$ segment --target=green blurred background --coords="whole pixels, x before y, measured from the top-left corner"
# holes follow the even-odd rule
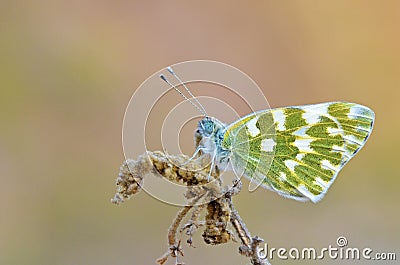
[[[271,247],[325,247],[336,242],[338,235],[346,236],[351,247],[372,247],[375,251],[396,252],[400,260],[399,196],[400,174],[398,170],[400,124],[398,119],[400,72],[400,1],[196,1],[4,1],[0,2],[0,162],[0,265],[49,264],[150,264],[167,249],[166,232],[178,208],[158,201],[142,192],[120,207],[111,204],[110,199],[115,191],[114,181],[124,157],[121,145],[121,128],[125,108],[133,92],[148,76],[170,64],[193,59],[207,59],[220,61],[233,65],[251,76],[263,90],[272,107],[340,100],[352,101],[370,106],[376,113],[375,128],[366,146],[343,170],[325,198],[318,204],[305,204],[285,199],[269,191],[243,192],[235,200],[237,207],[250,230],[267,240]],[[186,248],[186,264],[245,264],[249,261],[237,253],[238,243],[214,247],[204,245],[199,233],[195,238],[196,249]],[[327,261],[287,261],[275,260],[272,264],[319,264],[366,263],[360,262]],[[396,264],[382,261],[376,264]]]

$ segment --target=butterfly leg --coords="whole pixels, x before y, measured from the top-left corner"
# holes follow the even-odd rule
[[[211,161],[210,171],[209,172],[207,180],[209,183],[212,172],[214,172],[215,168],[214,169],[215,165],[215,160],[217,152],[215,151],[214,151]]]
[[[197,146],[197,147],[194,153],[187,161],[180,165],[183,166],[184,166],[194,159],[200,151],[201,151],[205,148],[202,146]]]

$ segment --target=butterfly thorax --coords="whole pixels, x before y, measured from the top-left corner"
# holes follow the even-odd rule
[[[210,117],[205,117],[198,123],[198,127],[195,134],[196,138],[196,143],[199,149],[205,154],[209,154],[214,161],[215,165],[224,170],[226,166],[229,161],[230,150],[221,144],[223,143],[224,136],[226,125],[214,118]]]

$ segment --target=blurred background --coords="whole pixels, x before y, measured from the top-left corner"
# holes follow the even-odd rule
[[[166,231],[179,208],[161,202],[142,192],[120,207],[111,204],[110,199],[115,191],[115,177],[124,158],[121,143],[121,128],[125,109],[136,88],[149,76],[164,67],[184,60],[207,59],[228,63],[247,73],[262,89],[272,107],[340,100],[353,101],[371,107],[377,115],[374,130],[364,149],[345,167],[324,199],[318,204],[305,204],[285,199],[271,192],[259,189],[255,193],[243,192],[235,198],[236,206],[251,232],[266,239],[271,247],[310,247],[321,248],[334,245],[338,236],[346,236],[351,247],[370,247],[376,252],[396,252],[400,260],[400,230],[398,153],[400,146],[398,138],[400,127],[398,115],[400,75],[400,1],[217,1],[190,2],[186,1],[9,1],[2,0],[0,7],[0,264],[10,265],[31,264],[45,265],[94,264],[152,264],[167,248]],[[238,254],[239,244],[234,242],[214,247],[203,244],[200,231],[194,239],[195,248],[185,247],[185,264],[245,264],[249,261]],[[284,261],[276,259],[272,264],[364,264],[364,261]],[[380,260],[379,264],[396,264]],[[192,141],[183,143],[191,147]]]

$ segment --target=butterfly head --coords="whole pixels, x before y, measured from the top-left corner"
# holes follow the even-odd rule
[[[205,153],[214,153],[214,151],[220,152],[221,147],[221,143],[224,137],[225,124],[214,118],[210,117],[205,117],[198,123],[198,127],[195,134],[196,144],[197,146],[201,146],[201,150]]]
[[[222,129],[226,126],[218,120],[214,118],[210,117],[206,117],[199,121],[198,126],[197,133],[204,137],[207,137],[218,136],[219,138],[223,136],[221,133]]]

